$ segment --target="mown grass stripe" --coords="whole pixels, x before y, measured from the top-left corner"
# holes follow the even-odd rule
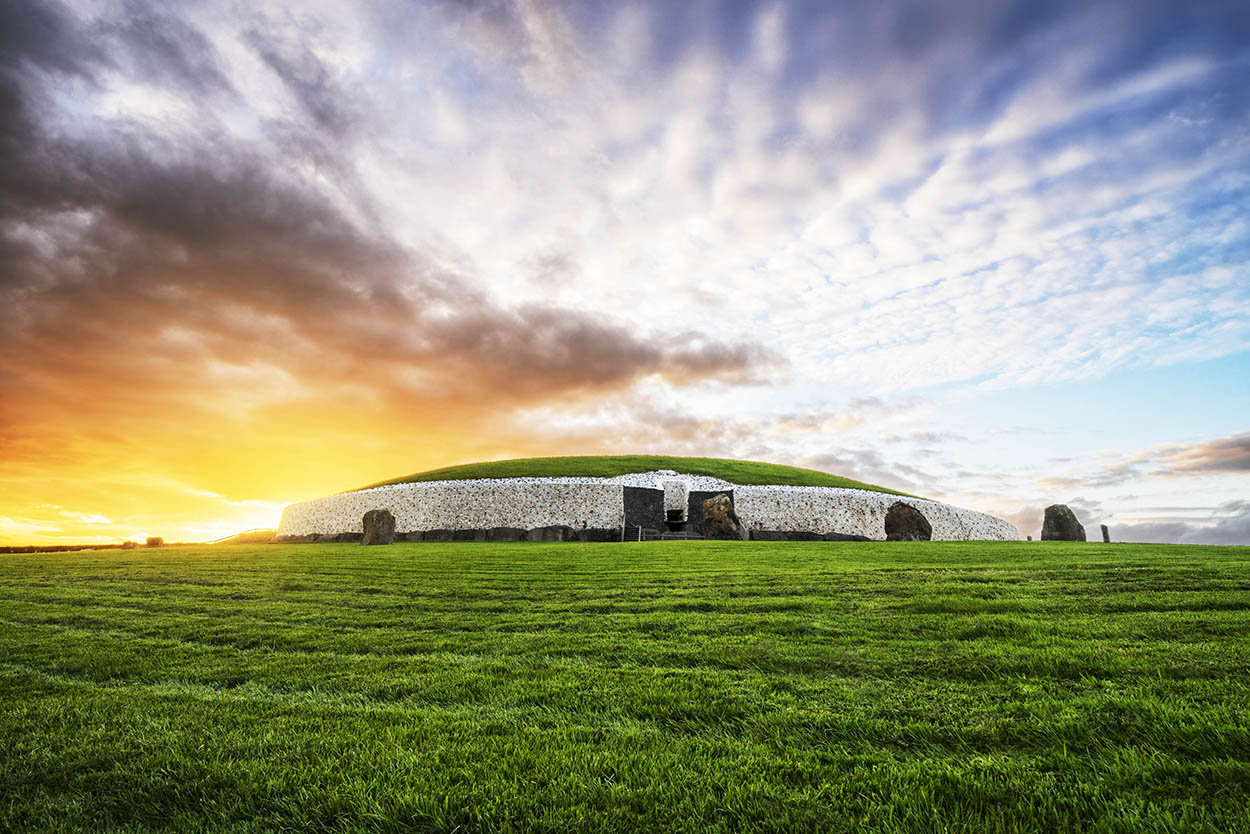
[[[743,830],[1232,831],[1250,828],[1245,796],[1250,795],[1250,618],[1245,607],[1250,549],[997,543],[839,544],[683,542],[628,546],[415,544],[366,549],[348,545],[192,548],[0,558],[0,831],[73,829],[391,831]]]

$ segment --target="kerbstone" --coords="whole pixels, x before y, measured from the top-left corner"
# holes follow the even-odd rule
[[[723,493],[703,501],[700,514],[700,533],[704,538],[726,540],[747,540],[747,533],[735,512],[732,500],[728,494]]]
[[[901,501],[897,501],[888,508],[884,524],[887,541],[928,541],[932,539],[932,525],[918,509],[910,504]]]

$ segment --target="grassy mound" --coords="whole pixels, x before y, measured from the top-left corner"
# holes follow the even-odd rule
[[[238,533],[229,537],[211,542],[213,544],[261,544],[270,542],[277,534],[276,529],[254,529]]]
[[[349,544],[198,546],[0,558],[0,831],[600,832],[1000,832],[1250,832],[1250,597],[1250,548],[1050,542],[789,543],[669,542],[648,544],[403,544],[368,549]]]
[[[852,488],[892,494],[906,495],[897,491],[820,471],[762,462],[700,457],[684,457],[649,455],[621,455],[617,456],[566,456],[518,459],[465,464],[437,469],[376,483],[360,489],[396,484],[448,480],[470,480],[496,478],[541,477],[608,477],[666,469],[686,474],[716,477],[734,484],[808,486]]]

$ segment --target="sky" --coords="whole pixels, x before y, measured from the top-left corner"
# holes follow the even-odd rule
[[[1045,505],[1067,502],[1096,539],[1100,522],[1119,540],[1250,545],[1250,4],[1242,0],[1027,2],[459,2],[293,3],[0,0],[0,544],[210,539],[277,523],[283,505],[446,464],[532,455],[652,453],[733,457],[808,466],[1002,516],[1036,538]]]

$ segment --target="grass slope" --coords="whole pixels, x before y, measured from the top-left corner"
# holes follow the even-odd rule
[[[1250,549],[1012,542],[875,544],[681,542],[619,545],[461,544],[236,546],[0,557],[0,831],[817,831],[1250,831]]]
[[[900,495],[904,493],[819,471],[770,463],[712,458],[645,455],[623,455],[619,456],[573,456],[519,459],[457,465],[380,482],[361,489],[394,484],[443,480],[467,480],[492,478],[539,477],[614,477],[619,475],[667,469],[687,474],[711,476],[736,484],[814,486],[853,488]]]

